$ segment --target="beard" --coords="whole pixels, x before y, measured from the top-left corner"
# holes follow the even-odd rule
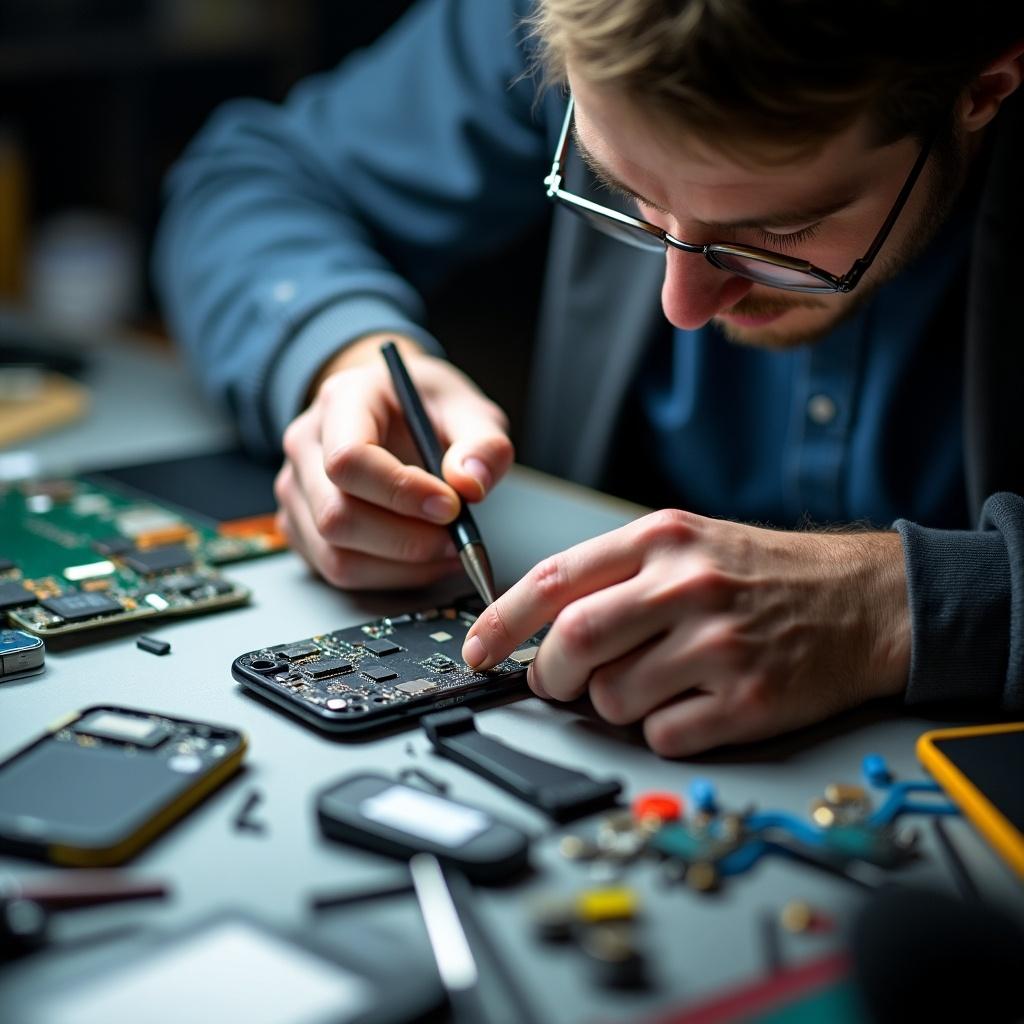
[[[886,250],[893,240],[887,240],[870,271],[852,292],[823,298],[803,297],[777,289],[770,289],[764,294],[750,293],[729,309],[728,313],[748,317],[762,317],[797,310],[833,310],[832,314],[805,328],[742,327],[716,316],[712,322],[730,341],[747,346],[782,351],[818,342],[864,307],[881,287],[914,262],[928,247],[948,217],[964,188],[974,152],[951,125],[934,141],[931,159],[933,172],[918,185],[925,188],[925,201],[914,228],[896,245]]]

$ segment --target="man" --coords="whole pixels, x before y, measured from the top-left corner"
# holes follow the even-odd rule
[[[492,665],[545,621],[555,622],[528,677],[535,694],[565,701],[585,693],[611,723],[641,722],[651,748],[670,757],[792,729],[877,696],[903,694],[908,702],[967,699],[997,711],[1024,710],[1024,428],[1018,407],[1024,361],[1015,306],[1022,231],[1020,102],[1024,17],[995,2],[949,17],[922,3],[881,0],[855,5],[693,0],[425,1],[370,51],[299,87],[283,107],[241,102],[220,112],[174,173],[156,264],[170,320],[252,443],[273,447],[282,434],[286,461],[276,484],[283,525],[296,549],[331,583],[349,588],[421,586],[459,569],[442,523],[492,488],[513,461],[504,418],[423,331],[421,298],[454,266],[505,243],[557,201],[532,410],[532,462],[589,484],[644,483],[663,510],[541,563],[479,618],[462,653],[473,667]],[[377,346],[396,337],[446,446],[445,484],[419,470]],[[856,522],[856,530],[768,529],[735,520],[785,527]],[[538,85],[536,69],[572,91]]]

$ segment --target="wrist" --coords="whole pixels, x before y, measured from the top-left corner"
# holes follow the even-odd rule
[[[380,346],[387,340],[393,341],[404,358],[423,354],[425,350],[420,344],[411,338],[394,332],[379,332],[359,337],[351,342],[324,363],[311,384],[308,397],[309,402],[313,399],[326,379],[339,372],[377,361],[381,361]]]
[[[871,534],[867,562],[866,597],[869,625],[867,684],[872,696],[897,696],[905,691],[909,677],[911,650],[911,623],[901,535],[894,532]]]

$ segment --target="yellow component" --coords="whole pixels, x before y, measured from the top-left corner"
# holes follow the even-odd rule
[[[147,549],[196,540],[196,533],[192,526],[186,523],[180,523],[146,531],[139,534],[134,538],[136,546],[140,549]]]
[[[110,580],[101,578],[86,581],[81,584],[81,588],[86,591],[94,592],[107,590],[110,586]]]
[[[828,828],[835,824],[836,816],[834,807],[826,801],[818,800],[811,803],[811,816],[814,822],[819,826],[823,828]]]
[[[835,783],[830,783],[825,790],[825,799],[831,804],[865,804],[869,801],[866,791],[862,786]]]
[[[575,902],[575,913],[581,921],[592,924],[613,920],[626,920],[634,918],[640,909],[636,893],[631,889],[624,887],[585,890],[577,896]]]
[[[136,609],[138,605],[134,598],[128,597],[124,597],[121,602],[125,610],[130,611]]]
[[[55,845],[48,848],[49,859],[54,863],[68,866],[97,867],[113,866],[125,861],[180,818],[239,769],[247,749],[247,738],[242,734],[238,749],[207,774],[201,777],[193,788],[185,792],[173,803],[143,825],[138,832],[121,842],[105,848],[80,848],[61,845]]]
[[[1024,834],[989,800],[987,796],[936,744],[949,740],[1024,731],[1024,721],[983,726],[973,726],[929,731],[921,736],[916,742],[916,754],[921,763],[1018,876],[1024,879]]]
[[[780,914],[780,922],[786,930],[795,934],[803,933],[809,930],[814,920],[814,910],[806,901],[794,900],[785,905]]]

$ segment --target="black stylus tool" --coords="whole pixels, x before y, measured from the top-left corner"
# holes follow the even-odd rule
[[[389,341],[382,344],[381,350],[391,375],[397,396],[412,436],[426,469],[438,478],[443,479],[442,466],[443,453],[439,441],[416,389],[394,343]],[[460,500],[459,515],[447,526],[466,572],[478,593],[488,606],[497,598],[490,562],[475,522],[466,504]]]
[[[464,707],[423,716],[422,725],[436,752],[464,766],[543,811],[557,821],[568,821],[615,804],[621,791],[621,783],[614,779],[595,779],[585,773],[548,762],[524,753],[476,730],[473,713]]]

